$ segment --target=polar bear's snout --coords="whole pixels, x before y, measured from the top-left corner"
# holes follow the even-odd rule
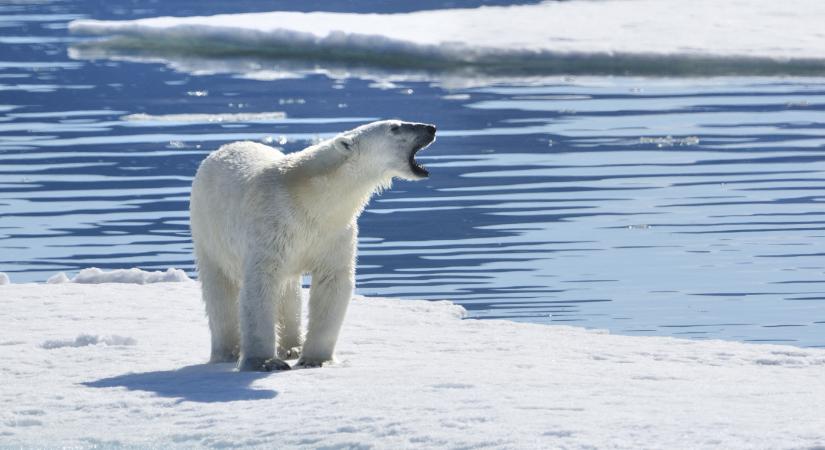
[[[395,133],[404,132],[410,132],[416,136],[416,142],[422,145],[422,147],[428,145],[435,140],[435,137],[437,129],[435,125],[431,124],[417,123],[411,123],[401,122],[403,123],[398,123],[391,126],[391,132]]]
[[[434,141],[437,129],[435,125],[429,124],[415,124],[420,130],[421,139],[426,140],[426,145],[428,145]]]

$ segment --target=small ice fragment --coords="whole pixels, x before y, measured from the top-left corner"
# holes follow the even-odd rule
[[[789,108],[801,107],[802,108],[810,106],[810,103],[806,100],[803,100],[799,101],[791,101],[786,103],[786,107]]]
[[[698,145],[700,142],[700,138],[696,136],[690,136],[682,138],[675,138],[669,135],[664,137],[639,137],[639,144],[654,144],[661,148],[665,147]]]
[[[398,87],[395,83],[392,82],[387,80],[382,80],[380,81],[374,82],[368,85],[368,87],[377,89],[384,90],[394,89]]]
[[[287,137],[283,135],[276,137],[269,135],[267,135],[261,138],[261,142],[268,145],[276,144],[281,145],[285,145],[288,141]]]
[[[305,104],[305,99],[301,98],[282,98],[278,100],[279,105],[290,104]]]
[[[64,272],[60,272],[48,278],[47,281],[48,284],[59,284],[72,282]]]

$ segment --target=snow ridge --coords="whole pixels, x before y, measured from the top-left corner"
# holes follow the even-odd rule
[[[168,268],[165,272],[157,271],[145,271],[137,268],[121,269],[106,271],[94,267],[83,269],[71,279],[63,272],[58,273],[48,279],[47,283],[51,284],[72,283],[89,284],[112,283],[143,284],[169,282],[185,282],[192,281],[182,269]]]

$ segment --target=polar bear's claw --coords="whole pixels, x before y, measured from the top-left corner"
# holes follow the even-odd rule
[[[265,358],[246,358],[239,363],[239,371],[252,371],[267,372],[289,370],[291,369],[290,365],[283,361],[277,358],[263,359]]]
[[[305,359],[301,358],[295,365],[295,367],[300,368],[319,368],[329,361],[313,360]]]
[[[298,358],[301,352],[301,346],[296,346],[286,349],[279,349],[278,353],[278,357],[283,360],[294,359]]]

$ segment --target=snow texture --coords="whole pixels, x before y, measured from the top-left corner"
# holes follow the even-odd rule
[[[81,347],[100,344],[107,345],[135,345],[136,341],[132,338],[115,335],[102,337],[95,335],[81,334],[73,339],[68,339],[48,340],[42,343],[41,347],[45,349],[53,349],[67,347]]]
[[[141,448],[370,448],[811,448],[825,446],[825,350],[719,341],[692,341],[669,338],[619,336],[579,328],[498,321],[462,320],[463,309],[450,303],[357,298],[352,303],[338,349],[338,362],[328,367],[273,373],[238,373],[231,364],[208,365],[209,337],[198,283],[69,285],[17,284],[0,288],[0,380],[0,447]]]
[[[72,283],[91,284],[112,283],[147,284],[151,283],[184,282],[192,281],[182,269],[168,268],[165,272],[159,271],[146,271],[136,268],[107,271],[92,267],[81,270],[77,275],[70,279],[65,273],[61,272],[56,274],[48,279],[47,283],[51,284]]]
[[[825,48],[822,44],[821,18],[825,16],[825,2],[814,0],[694,0],[609,0],[601,1],[551,1],[538,4],[439,10],[392,14],[274,12],[218,15],[207,17],[163,17],[124,21],[75,20],[69,25],[72,33],[108,36],[105,46],[137,50],[209,55],[234,54],[316,58],[337,61],[348,60],[436,68],[472,66],[494,71],[548,72],[579,69],[597,72],[656,71],[739,73],[761,73],[780,70],[807,73],[825,68]]]

